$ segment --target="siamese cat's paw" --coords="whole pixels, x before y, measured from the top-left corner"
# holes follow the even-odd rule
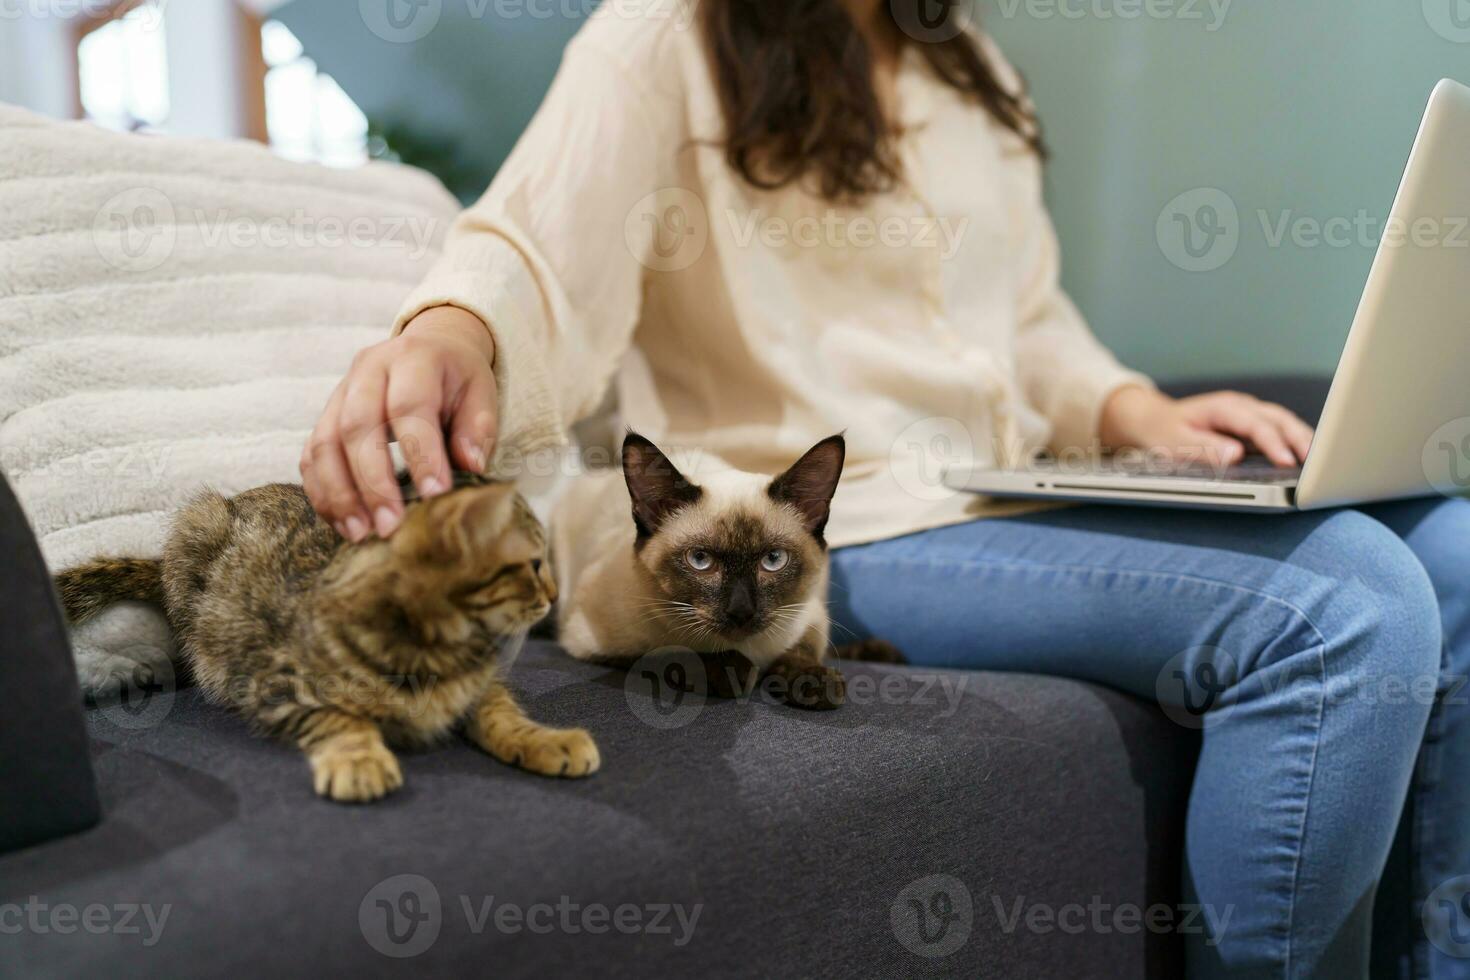
[[[783,657],[772,663],[767,674],[778,681],[772,691],[782,702],[793,707],[810,710],[832,710],[845,703],[845,680],[838,670],[830,666],[808,660]]]
[[[705,686],[703,693],[710,697],[731,699],[745,697],[752,693],[758,674],[753,663],[737,651],[730,650],[719,653],[700,653],[699,657],[704,668]]]
[[[896,664],[900,665],[909,663],[907,658],[897,647],[885,640],[877,638],[870,638],[865,640],[838,646],[835,653],[838,658],[871,663]]]

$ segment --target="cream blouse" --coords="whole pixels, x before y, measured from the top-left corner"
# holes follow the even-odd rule
[[[512,473],[525,457],[563,446],[568,426],[596,412],[613,383],[624,423],[657,442],[691,478],[725,464],[753,472],[778,472],[821,438],[843,430],[849,455],[827,534],[834,547],[870,541],[1017,509],[943,487],[942,469],[1011,460],[1046,446],[1060,452],[1094,443],[1102,403],[1118,386],[1149,381],[1123,368],[1096,340],[1059,286],[1059,250],[1042,198],[1040,165],[1020,140],[935,77],[911,46],[896,77],[903,186],[855,208],[827,203],[806,189],[755,190],[727,167],[717,141],[724,125],[698,25],[679,0],[620,0],[603,5],[572,41],[546,100],[487,193],[454,224],[439,263],[404,305],[397,329],[425,308],[454,304],[483,318],[495,337],[501,435],[493,466]],[[1016,78],[986,38],[987,52],[1013,85]]]

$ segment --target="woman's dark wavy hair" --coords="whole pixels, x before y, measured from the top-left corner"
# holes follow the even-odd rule
[[[901,174],[890,123],[885,117],[873,83],[870,50],[840,0],[701,0],[701,13],[726,126],[723,145],[729,166],[754,187],[773,190],[814,174],[823,198],[853,202],[893,188]],[[1021,93],[1008,91],[965,26],[966,0],[882,0],[902,44],[915,44],[939,78],[977,102],[1000,124],[1018,135],[1040,158],[1047,156],[1038,120]],[[905,26],[924,25],[921,33],[946,39],[920,41],[904,31]]]

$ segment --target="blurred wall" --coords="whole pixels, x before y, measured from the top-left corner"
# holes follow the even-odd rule
[[[1103,338],[1129,362],[1157,376],[1183,377],[1234,372],[1330,371],[1336,361],[1428,94],[1443,75],[1470,82],[1470,0],[979,0],[981,20],[1031,81],[1055,154],[1047,185],[1064,245],[1066,284]],[[371,117],[400,119],[456,144],[464,159],[490,177],[529,118],[590,0],[296,0],[278,13]]]
[[[1430,91],[1446,75],[1470,84],[1470,3],[1465,0],[1233,0],[995,0],[984,0],[982,22],[1029,78],[1055,153],[1048,190],[1064,247],[1066,284],[1101,336],[1126,360],[1155,375],[1170,377],[1236,372],[1331,371],[1335,366]],[[1161,15],[1121,16],[1152,7]]]
[[[416,143],[442,142],[452,146],[457,164],[483,176],[456,190],[469,201],[478,196],[510,151],[549,86],[565,46],[597,0],[293,0],[273,13],[300,38],[309,56],[336,79],[372,121],[398,131],[411,131]]]
[[[0,16],[0,100],[51,116],[65,118],[73,113],[75,87],[69,53],[71,34],[68,23],[58,16]]]

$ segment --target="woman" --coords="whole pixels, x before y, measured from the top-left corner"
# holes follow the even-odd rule
[[[348,538],[392,534],[402,512],[378,431],[415,432],[414,480],[426,496],[445,489],[451,464],[476,470],[558,444],[568,425],[593,413],[614,380],[625,420],[664,445],[709,451],[743,469],[772,471],[830,432],[846,429],[850,462],[830,522],[836,618],[855,632],[893,637],[920,663],[1049,672],[1106,683],[1171,706],[1198,704],[1175,676],[1214,685],[1188,818],[1187,895],[1230,922],[1221,935],[1190,938],[1195,975],[1362,975],[1367,967],[1374,892],[1409,801],[1390,871],[1413,880],[1416,901],[1378,912],[1397,934],[1416,924],[1418,965],[1446,977],[1456,965],[1423,942],[1417,911],[1430,888],[1470,869],[1463,786],[1435,778],[1470,761],[1465,708],[1435,699],[1436,678],[1464,674],[1470,654],[1470,588],[1459,542],[1470,539],[1470,505],[1436,499],[1277,519],[1084,507],[1028,514],[937,489],[907,445],[941,434],[983,462],[1035,451],[1134,447],[1233,462],[1249,443],[1283,466],[1304,458],[1313,433],[1287,410],[1230,392],[1172,401],[1101,348],[1058,286],[1058,248],[1041,199],[1042,138],[1018,79],[986,39],[958,28],[965,5],[946,6],[946,21],[924,20],[925,0],[706,0],[695,13],[669,0],[611,3],[573,41],[547,100],[486,196],[456,224],[440,264],[406,304],[393,338],[362,352],[331,399],[301,461],[312,502]]]

